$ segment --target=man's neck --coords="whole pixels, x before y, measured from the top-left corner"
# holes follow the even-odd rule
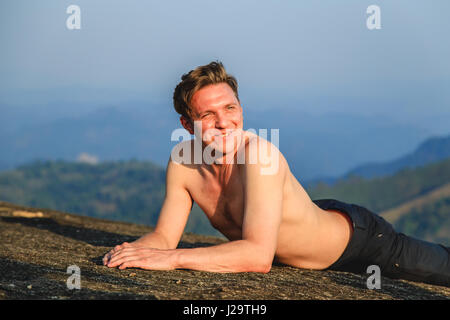
[[[230,162],[232,163],[226,163],[224,160],[224,163],[216,163],[208,164],[204,163],[200,166],[209,173],[210,177],[222,185],[227,183],[230,177],[234,167],[236,163]]]

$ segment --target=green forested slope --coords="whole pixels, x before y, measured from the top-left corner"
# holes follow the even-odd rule
[[[360,204],[374,211],[379,212],[392,208],[450,182],[450,157],[449,159],[413,169],[405,169],[391,176],[381,178],[367,179],[355,176],[338,181],[335,185],[331,186],[322,183],[312,188],[307,189],[308,193],[312,199],[325,198],[331,197],[344,201]]]
[[[419,197],[423,197],[444,186],[450,182],[450,158],[446,160],[413,169],[405,169],[391,176],[381,178],[369,179],[354,176],[346,180],[341,180],[333,186],[329,186],[323,183],[306,190],[312,199],[333,198],[343,201],[361,205],[377,213],[381,213],[387,210],[399,207],[405,203],[412,202]],[[397,230],[413,236],[431,241],[438,241],[445,244],[450,245],[450,204],[447,197],[429,200],[426,204],[419,203],[407,212],[402,214],[401,218],[397,220],[393,224]]]
[[[47,208],[95,217],[132,222],[155,226],[165,193],[165,170],[151,163],[132,160],[131,161],[109,162],[93,165],[60,161],[37,161],[0,174],[0,200],[34,207]],[[342,180],[332,186],[322,184],[307,190],[312,199],[331,198],[364,206],[377,213],[398,207],[405,203],[411,202],[450,182],[450,159],[414,169],[407,169],[388,177],[372,179],[353,177],[347,180]],[[444,197],[413,206],[409,212],[403,213],[394,224],[398,230],[428,240],[439,241],[450,244],[450,200]],[[218,235],[219,233],[213,229],[200,209],[195,204],[185,231],[206,234]]]
[[[46,208],[94,217],[144,224],[155,226],[165,194],[165,170],[152,162],[131,161],[107,162],[95,165],[62,161],[37,161],[0,174],[0,200],[18,204],[40,208]],[[185,231],[218,236],[219,232],[213,229],[199,207],[194,205],[187,224]]]

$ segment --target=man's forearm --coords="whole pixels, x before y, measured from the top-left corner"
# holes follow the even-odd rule
[[[186,249],[157,249],[155,243],[149,241],[155,236],[145,235],[140,241],[136,247],[131,244],[123,245],[119,248],[115,248],[104,260],[105,265],[109,267],[118,267],[121,269],[134,267],[151,270],[162,270],[185,269],[214,272],[255,272],[266,273],[270,271],[274,255],[272,252],[265,247],[246,240],[233,241],[226,243],[209,247]]]
[[[257,272],[266,273],[270,271],[274,254],[269,253],[261,247],[246,240],[239,240],[209,247],[186,249],[178,249],[174,250],[174,258],[175,268],[180,269],[188,269],[215,272]]]

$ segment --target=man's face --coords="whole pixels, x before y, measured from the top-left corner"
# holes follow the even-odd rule
[[[202,136],[202,140],[203,144],[223,153],[228,153],[236,150],[238,142],[242,134],[243,122],[242,108],[231,87],[225,83],[220,83],[206,86],[196,92],[191,99],[192,120],[197,128],[196,132],[201,132]],[[181,119],[183,126],[192,134],[194,134],[194,128],[186,121]],[[199,127],[201,124],[201,131]]]

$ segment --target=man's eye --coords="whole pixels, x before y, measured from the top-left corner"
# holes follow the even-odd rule
[[[234,109],[234,106],[228,106],[227,109],[232,110],[230,109]]]

